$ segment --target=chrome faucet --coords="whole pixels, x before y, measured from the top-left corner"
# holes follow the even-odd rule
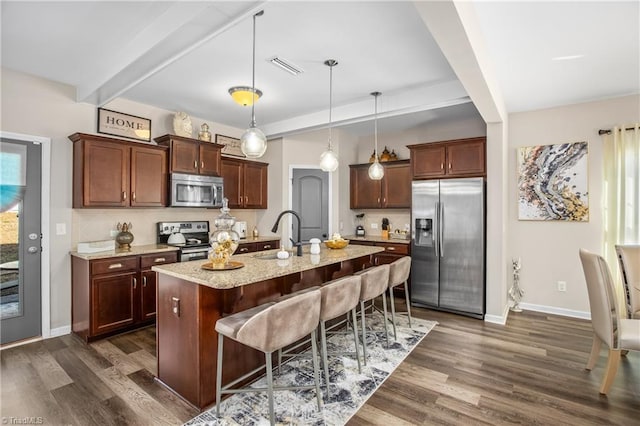
[[[271,230],[273,233],[277,232],[278,227],[280,219],[284,214],[289,213],[293,215],[297,218],[298,225],[297,234],[297,242],[295,242],[291,239],[294,246],[297,247],[297,251],[296,256],[302,256],[301,230],[301,219],[298,213],[292,210],[286,210],[281,212],[277,218],[275,223]]]

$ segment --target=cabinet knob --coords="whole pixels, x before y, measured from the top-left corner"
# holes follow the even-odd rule
[[[194,168],[197,169],[198,167],[197,161],[194,161]]]
[[[201,169],[204,169],[204,161],[201,161]]]
[[[241,249],[240,247],[239,252],[248,252],[248,248],[244,247],[242,248]]]
[[[444,163],[441,163],[441,170],[444,170]]]
[[[395,247],[386,247],[386,250],[390,251],[394,251],[396,250]]]
[[[123,191],[122,194],[122,200],[125,201],[126,201],[127,197],[126,191]]]
[[[154,263],[164,262],[167,260],[163,257],[158,258],[154,259]]]
[[[136,196],[135,192],[132,192],[132,201],[136,202],[134,201],[136,201]]]
[[[452,166],[450,162],[448,165],[449,170],[451,170]]]
[[[136,289],[137,287],[137,279],[135,278],[133,278],[133,288]]]
[[[147,277],[145,276],[143,276],[143,287],[146,287],[147,285]]]
[[[249,201],[248,196],[245,196],[245,205],[248,205],[249,203]]]
[[[267,245],[269,244],[265,245],[264,244],[264,248],[265,250],[273,248],[270,246],[272,245]]]

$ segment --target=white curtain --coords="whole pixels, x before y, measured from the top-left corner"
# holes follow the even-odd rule
[[[615,251],[615,244],[640,244],[640,122],[634,125],[615,127],[610,134],[604,136],[603,156],[604,160],[604,185],[603,189],[604,201],[604,245],[603,252],[612,272],[615,282],[619,282],[619,269]]]

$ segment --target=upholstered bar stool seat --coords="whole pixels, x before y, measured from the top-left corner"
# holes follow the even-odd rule
[[[358,371],[361,372],[361,368],[358,345],[356,308],[360,300],[361,288],[361,276],[357,275],[353,275],[337,279],[324,284],[320,289],[321,295],[320,325],[321,339],[321,348],[325,377],[325,382],[328,395],[330,379],[328,368],[328,359],[326,322],[339,317],[343,315],[351,313],[353,335],[355,348],[355,355],[358,365]]]
[[[406,312],[408,316],[409,326],[411,329],[411,313],[409,295],[408,281],[411,265],[411,257],[405,256],[390,264],[389,279],[389,284],[388,284],[390,296],[390,301],[393,327],[394,339],[397,340],[396,325],[396,315],[393,291],[394,287],[401,285],[404,285],[405,300],[407,308]]]
[[[315,388],[318,407],[321,410],[321,400],[316,339],[316,331],[320,316],[321,295],[319,290],[312,290],[276,303],[271,302],[218,320],[214,329],[218,332],[218,352],[216,378],[216,413],[220,417],[220,402],[222,394],[249,392],[268,392],[269,416],[271,424],[275,424],[275,418],[273,396],[273,390],[309,389]],[[314,386],[274,387],[272,369],[272,353],[302,338],[307,335],[311,335],[312,351],[312,359],[314,374]],[[249,373],[222,387],[223,349],[224,336],[254,349],[265,353],[266,366],[267,388],[253,388],[229,389],[234,385],[260,371],[261,367]]]
[[[361,290],[359,299],[361,312],[362,332],[363,356],[365,366],[367,361],[366,346],[366,333],[365,310],[365,302],[372,301],[382,294],[383,300],[383,311],[384,319],[383,323],[385,328],[386,343],[388,347],[386,291],[388,287],[390,266],[386,264],[372,267],[356,273],[355,276],[360,276],[361,280]]]

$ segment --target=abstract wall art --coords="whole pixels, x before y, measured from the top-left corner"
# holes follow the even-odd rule
[[[552,220],[585,222],[589,220],[587,142],[576,142],[572,143],[523,147],[518,148],[517,158],[518,176],[518,220],[527,220],[548,221]]]

